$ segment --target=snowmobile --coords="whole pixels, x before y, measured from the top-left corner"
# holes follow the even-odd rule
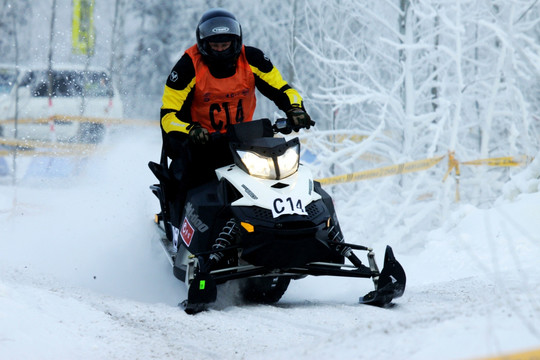
[[[301,279],[309,275],[372,278],[375,289],[359,299],[360,303],[385,307],[405,291],[406,276],[402,267],[396,259],[390,246],[386,247],[383,270],[379,271],[372,248],[344,241],[331,197],[313,177],[310,170],[300,163],[300,142],[297,136],[289,140],[279,134],[290,134],[294,128],[284,119],[277,119],[273,125],[268,118],[231,125],[225,135],[216,132],[219,136],[228,136],[234,163],[215,170],[216,178],[188,191],[179,230],[171,227],[165,193],[168,185],[167,158],[162,150],[161,163],[149,162],[149,167],[160,182],[149,187],[160,201],[161,211],[154,220],[162,231],[161,244],[173,268],[173,274],[187,286],[187,299],[180,304],[188,314],[194,314],[204,310],[217,299],[218,285],[234,280],[238,282],[240,294],[246,302],[269,304],[276,303],[286,291],[291,280]],[[367,266],[355,255],[354,250],[367,252]]]

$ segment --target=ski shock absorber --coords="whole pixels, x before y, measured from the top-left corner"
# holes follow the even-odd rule
[[[209,257],[211,261],[218,262],[225,256],[221,251],[229,246],[233,243],[237,236],[239,229],[234,219],[230,219],[224,226],[212,246],[213,253]]]
[[[348,246],[336,245],[336,250],[343,256],[347,257],[351,262],[355,266],[359,268],[364,266],[361,261],[352,251],[351,247]],[[328,231],[329,240],[335,243],[343,243],[344,239],[340,231],[338,231],[334,225]]]

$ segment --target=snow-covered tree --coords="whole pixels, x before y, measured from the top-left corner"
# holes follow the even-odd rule
[[[303,66],[296,66],[302,87],[307,88],[319,115],[319,128],[333,130],[318,132],[307,145],[319,153],[319,176],[348,173],[374,167],[453,153],[461,160],[524,154],[534,155],[538,146],[537,125],[538,103],[538,17],[539,5],[537,1],[409,1],[403,0],[374,2],[355,0],[336,0],[328,2],[303,1],[303,19],[296,22],[306,25],[297,38],[304,55],[295,57]],[[335,191],[348,201],[354,201],[350,194],[357,194],[360,199],[373,198],[365,213],[354,215],[373,219],[373,226],[366,233],[377,232],[377,214],[395,213],[395,226],[401,224],[406,232],[418,225],[435,222],[453,199],[454,183],[449,181],[442,187],[441,180],[447,168],[443,166],[430,172],[339,186]],[[507,171],[464,168],[469,182],[460,189],[467,195],[462,197],[477,204],[491,199],[508,176]],[[343,133],[367,136],[362,142],[343,141]],[[425,200],[417,206],[419,197]]]
[[[449,1],[445,0],[296,0],[285,2],[270,0],[209,0],[198,2],[129,1],[119,0],[107,3],[96,0],[97,46],[92,62],[113,68],[113,76],[121,85],[127,116],[158,121],[163,87],[169,71],[185,50],[195,42],[195,30],[200,17],[209,8],[222,7],[234,13],[242,25],[245,44],[258,47],[265,51],[287,80],[303,94],[306,107],[317,124],[317,130],[300,134],[307,155],[314,159],[310,164],[318,178],[349,173],[452,153],[460,160],[537,154],[540,138],[540,0]],[[329,189],[341,204],[363,201],[363,213],[342,215],[363,219],[352,230],[366,236],[384,236],[382,219],[394,218],[389,226],[402,229],[405,236],[438,223],[453,204],[456,184],[453,179],[441,182],[448,168],[446,160],[426,171],[334,186]],[[14,39],[18,39],[21,59],[45,62],[48,46],[51,2],[0,0],[0,62],[15,62]],[[461,200],[481,205],[494,199],[513,171],[509,169],[461,166]],[[82,60],[69,54],[70,17],[68,10],[58,12],[54,61],[70,62]],[[256,116],[274,117],[275,106],[260,97]],[[70,9],[71,0],[57,0],[57,9]]]
[[[0,63],[12,63],[19,62],[21,57],[27,55],[24,51],[24,45],[28,39],[28,32],[25,31],[31,17],[32,11],[31,5],[29,0],[3,0],[0,4]],[[22,16],[24,14],[27,16]]]

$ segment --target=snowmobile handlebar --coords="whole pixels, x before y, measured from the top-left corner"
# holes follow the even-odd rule
[[[303,127],[297,126],[293,126],[287,118],[278,118],[273,125],[274,132],[278,132],[286,135],[289,134],[293,131],[297,132]],[[305,127],[308,128],[315,125],[315,121],[314,121],[310,119],[310,124],[309,122],[309,126]]]
[[[287,119],[288,118],[278,118],[273,125],[273,129],[275,133],[281,132],[279,133],[287,134],[291,133],[292,129]]]
[[[264,119],[252,120],[257,121],[262,120],[267,122],[268,128],[271,128],[274,133],[281,133],[286,135],[291,133],[293,131],[297,132],[303,127],[293,125],[287,118],[278,118],[272,125],[269,119]],[[230,138],[231,128],[229,130],[223,133],[218,131],[214,132],[210,134],[210,141],[214,142],[226,138]],[[315,125],[315,123],[312,119],[309,126]]]

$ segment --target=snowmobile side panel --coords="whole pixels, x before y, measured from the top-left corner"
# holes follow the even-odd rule
[[[211,248],[213,241],[221,229],[224,223],[228,220],[223,211],[225,206],[217,192],[218,186],[217,180],[216,180],[200,186],[189,191],[187,197],[180,223],[179,236],[178,242],[183,244],[191,253],[195,253],[207,251]]]

